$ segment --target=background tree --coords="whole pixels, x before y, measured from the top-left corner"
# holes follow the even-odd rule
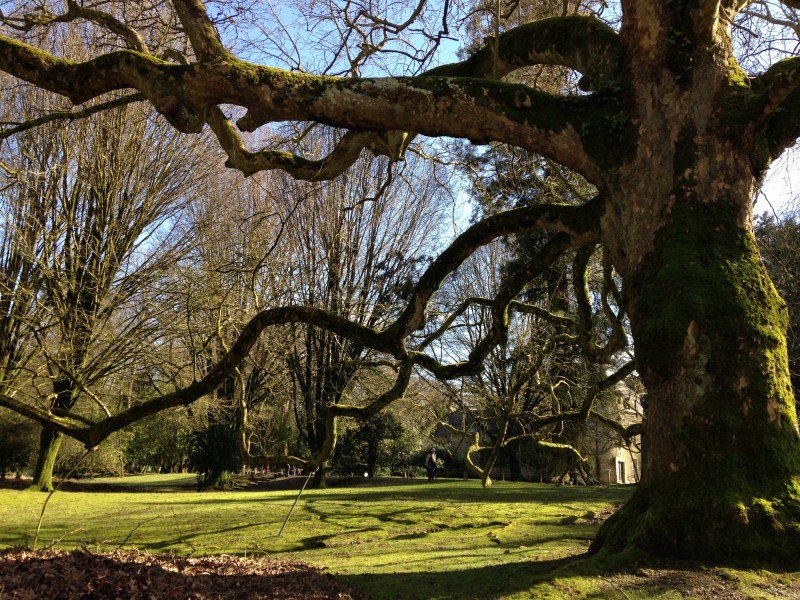
[[[151,470],[162,473],[180,472],[187,467],[190,437],[197,426],[185,410],[175,410],[157,414],[143,420],[132,427],[124,451],[127,472],[143,472]]]
[[[185,236],[193,238],[194,244],[161,285],[170,292],[174,307],[165,313],[179,325],[174,335],[184,351],[183,377],[190,380],[207,373],[228,350],[251,315],[265,305],[276,304],[287,297],[287,280],[290,276],[291,250],[284,242],[281,231],[288,225],[283,220],[284,203],[292,200],[283,193],[284,187],[276,177],[257,176],[244,183],[220,173],[217,179],[207,187],[205,196],[192,203],[182,224]],[[231,372],[215,392],[218,402],[208,407],[206,415],[211,425],[224,425],[236,433],[243,461],[265,462],[264,451],[277,449],[270,447],[269,432],[257,431],[256,422],[260,412],[266,413],[262,422],[277,432],[290,417],[288,382],[283,359],[287,347],[286,332],[275,330],[262,337],[249,353],[248,357]],[[251,442],[254,437],[261,441],[257,448],[253,450]]]
[[[0,479],[4,479],[9,471],[20,475],[27,469],[31,461],[35,457],[36,445],[36,424],[8,410],[1,410],[0,415]]]
[[[412,159],[402,166],[391,167],[385,161],[372,159],[357,163],[348,176],[326,184],[296,185],[289,188],[299,201],[287,204],[295,213],[286,234],[291,247],[293,279],[288,296],[297,304],[324,308],[364,327],[380,328],[396,315],[427,252],[432,249],[442,223],[441,192],[433,175],[424,171],[418,160]],[[314,326],[298,325],[292,329],[293,346],[286,357],[292,380],[292,394],[296,419],[300,433],[312,454],[320,452],[328,441],[329,406],[339,403],[348,393],[348,386],[361,369],[371,367],[371,350],[360,342]],[[315,472],[314,486],[324,486],[326,470],[323,463]]]
[[[188,460],[188,467],[198,474],[198,489],[218,488],[230,485],[230,473],[237,471],[242,462],[241,447],[238,441],[237,432],[226,424],[216,423],[195,432],[190,437],[190,446]]]
[[[55,411],[72,409],[80,397],[88,398],[98,410],[110,415],[109,409],[91,389],[134,359],[136,343],[147,336],[147,320],[128,303],[139,287],[173,259],[175,250],[166,238],[171,219],[181,212],[189,187],[201,185],[201,180],[190,181],[187,172],[176,172],[171,164],[180,143],[138,108],[124,107],[69,125],[55,123],[20,133],[9,148],[6,166],[8,210],[5,221],[7,269],[5,339],[7,363],[3,373],[8,383],[20,361],[21,346],[29,353],[38,345],[39,364],[30,366],[39,370],[23,392],[39,402],[37,395],[53,394],[45,400]],[[57,430],[44,426],[34,477],[34,487],[52,489],[52,470],[61,438]],[[32,110],[42,100],[32,89],[22,90],[11,110],[18,113]],[[26,330],[37,335],[27,334],[27,344],[19,346]]]
[[[383,412],[362,422],[342,436],[332,460],[334,469],[359,475],[363,472],[370,478],[374,478],[379,467],[391,470],[396,466],[402,465],[408,461],[408,440],[404,438],[406,433],[399,420],[391,412]]]
[[[476,374],[465,378],[465,384],[459,394],[460,427],[445,419],[439,425],[468,441],[467,466],[481,477],[484,486],[491,486],[491,472],[498,460],[513,458],[511,471],[520,477],[519,455],[533,443],[566,457],[554,475],[558,479],[575,466],[583,467],[581,432],[588,415],[590,402],[633,370],[633,363],[624,364],[616,371],[604,372],[604,364],[610,364],[620,346],[618,340],[624,337],[620,314],[608,306],[607,314],[613,321],[604,318],[601,307],[610,290],[596,281],[603,268],[596,269],[592,287],[599,307],[589,310],[588,321],[606,323],[605,349],[596,348],[593,355],[582,355],[579,321],[568,314],[571,299],[558,279],[569,280],[571,265],[565,264],[533,280],[522,296],[528,301],[511,304],[507,336],[491,350]],[[494,243],[476,252],[454,273],[449,285],[455,298],[466,298],[438,329],[447,326],[452,331],[445,342],[454,355],[468,351],[487,335],[490,321],[488,311],[509,267],[519,256],[519,248]],[[481,455],[480,465],[473,460],[472,454]],[[575,272],[584,273],[588,263]]]
[[[763,259],[771,278],[787,305],[789,317],[789,325],[787,333],[788,356],[791,379],[796,401],[800,402],[798,394],[800,394],[800,279],[800,220],[796,213],[790,212],[779,219],[766,213],[757,220],[755,232],[759,242]]]

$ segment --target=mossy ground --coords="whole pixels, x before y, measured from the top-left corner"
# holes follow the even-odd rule
[[[800,574],[712,568],[696,564],[656,565],[638,562],[631,556],[584,559],[601,517],[631,496],[632,488],[580,488],[501,482],[483,490],[478,481],[440,480],[432,484],[418,480],[386,480],[377,485],[361,480],[323,490],[305,490],[281,538],[276,536],[299,491],[268,484],[227,492],[195,492],[193,475],[95,480],[80,491],[58,491],[49,502],[38,544],[71,548],[83,545],[92,550],[109,551],[121,544],[151,553],[267,555],[273,558],[295,558],[325,568],[345,582],[376,599],[549,598],[679,598],[688,589],[744,590],[738,597],[776,598],[800,596]],[[0,491],[0,548],[32,543],[45,494],[6,489]],[[794,596],[761,591],[789,590]],[[690,597],[704,598],[719,597],[700,593]],[[297,477],[292,482],[297,489],[303,481]]]

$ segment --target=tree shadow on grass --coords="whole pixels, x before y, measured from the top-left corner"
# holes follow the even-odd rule
[[[459,569],[457,564],[436,566],[447,570],[433,572],[393,573],[345,575],[338,575],[337,579],[348,586],[372,596],[408,600],[429,600],[433,598],[439,600],[490,599],[526,592],[534,585],[551,579],[554,571],[585,556],[582,554],[553,560],[525,561],[467,569]]]

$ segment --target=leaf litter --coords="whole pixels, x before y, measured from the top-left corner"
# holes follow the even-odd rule
[[[301,561],[280,560],[264,557],[242,557],[227,555],[208,556],[199,558],[157,555],[130,550],[118,550],[108,553],[96,553],[85,550],[68,551],[55,549],[41,551],[13,548],[0,552],[0,599],[39,600],[43,598],[65,600],[115,599],[213,600],[231,598],[246,600],[367,600],[367,598],[337,581],[333,576]]]

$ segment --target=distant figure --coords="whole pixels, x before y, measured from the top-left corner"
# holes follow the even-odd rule
[[[425,460],[425,465],[429,481],[436,479],[437,473],[437,462],[436,451],[433,447],[429,452]]]

